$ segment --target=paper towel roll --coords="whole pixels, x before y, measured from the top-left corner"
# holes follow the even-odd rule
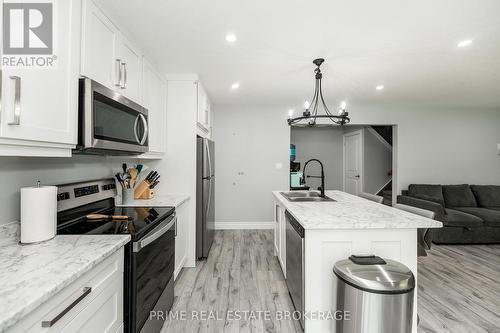
[[[57,228],[57,187],[53,186],[30,187],[21,188],[21,226],[20,237],[21,243],[33,243],[48,240],[55,236]]]

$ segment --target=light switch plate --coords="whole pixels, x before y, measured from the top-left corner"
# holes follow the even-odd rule
[[[279,162],[275,163],[275,168],[278,169],[282,169],[283,168],[283,164]]]

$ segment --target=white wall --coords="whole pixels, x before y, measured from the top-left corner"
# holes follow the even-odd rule
[[[250,106],[226,106],[218,105],[215,116],[216,176],[215,210],[217,222],[269,222],[273,220],[272,199],[271,191],[287,189],[289,185],[289,154],[290,130],[286,122],[286,109],[282,107]],[[276,163],[281,163],[282,169],[276,169]]]
[[[109,158],[98,156],[77,155],[70,158],[37,158],[15,157],[0,157],[0,224],[2,224],[14,221],[19,221],[20,209],[20,187],[34,186],[37,180],[40,180],[42,184],[51,185],[113,177],[112,168],[118,169],[121,168],[122,159],[118,158]],[[137,162],[132,159],[127,159],[126,162],[131,164]]]
[[[372,194],[376,194],[393,178],[389,176],[389,172],[392,168],[392,150],[383,143],[369,128],[365,128],[363,137],[364,139],[364,146],[363,151],[364,155],[363,160],[363,191]]]
[[[450,184],[465,183],[488,184],[500,184],[500,157],[497,151],[497,145],[500,141],[500,110],[458,110],[420,109],[405,107],[383,107],[351,105],[349,111],[353,124],[390,125],[398,125],[396,135],[398,143],[394,150],[394,157],[398,166],[396,177],[395,194],[412,183],[435,183]],[[216,118],[217,166],[218,176],[216,198],[216,219],[224,221],[272,221],[271,197],[269,192],[274,189],[286,189],[288,185],[288,174],[289,128],[285,122],[287,107],[257,106],[218,106]],[[280,170],[274,169],[274,162],[282,161],[284,167]],[[237,176],[240,171],[244,172],[244,176]]]
[[[500,110],[436,110],[424,109],[360,107],[352,107],[351,112],[353,122],[359,124],[397,125],[395,156],[397,167],[397,193],[412,183],[434,183],[449,184],[466,183],[489,184],[500,184],[500,157],[497,151],[497,145],[500,141]]]
[[[343,137],[344,131],[339,127],[295,127],[291,128],[291,137],[290,142],[296,145],[296,162],[301,162],[301,169],[303,171],[304,163],[310,159],[315,158],[319,159],[324,164],[325,180],[325,189],[330,190],[342,190],[343,184]],[[312,175],[320,175],[320,166],[315,162],[311,162],[307,168],[307,174]],[[308,178],[305,183],[312,188],[317,188],[321,183],[321,179]]]

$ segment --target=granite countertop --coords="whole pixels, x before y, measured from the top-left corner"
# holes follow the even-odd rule
[[[10,223],[0,226],[0,282],[0,333],[13,325],[64,288],[121,248],[130,241],[130,235],[58,235],[53,239],[42,243],[29,245],[20,245],[18,233],[19,223]]]
[[[341,191],[326,191],[326,195],[337,201],[331,202],[292,202],[288,200],[278,191],[273,191],[274,196],[283,207],[306,229],[395,229],[438,228],[442,227],[442,223],[438,221],[433,220],[391,207],[373,202]]]
[[[116,197],[116,206],[137,207],[178,207],[191,198],[189,195],[173,194],[157,194],[153,199],[137,200],[125,205],[119,204],[121,201],[121,197]]]

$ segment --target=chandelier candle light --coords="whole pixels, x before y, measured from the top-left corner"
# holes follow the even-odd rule
[[[288,125],[301,125],[306,124],[310,126],[316,125],[316,120],[319,118],[326,118],[331,120],[335,125],[344,125],[350,122],[346,108],[346,103],[342,102],[337,115],[330,112],[324,100],[322,89],[322,73],[320,69],[321,64],[325,61],[320,57],[312,62],[318,67],[314,70],[316,83],[315,84],[315,88],[311,102],[306,101],[304,105],[305,110],[300,117],[291,117],[287,119]],[[324,110],[324,114],[318,114],[318,108],[320,101]]]

